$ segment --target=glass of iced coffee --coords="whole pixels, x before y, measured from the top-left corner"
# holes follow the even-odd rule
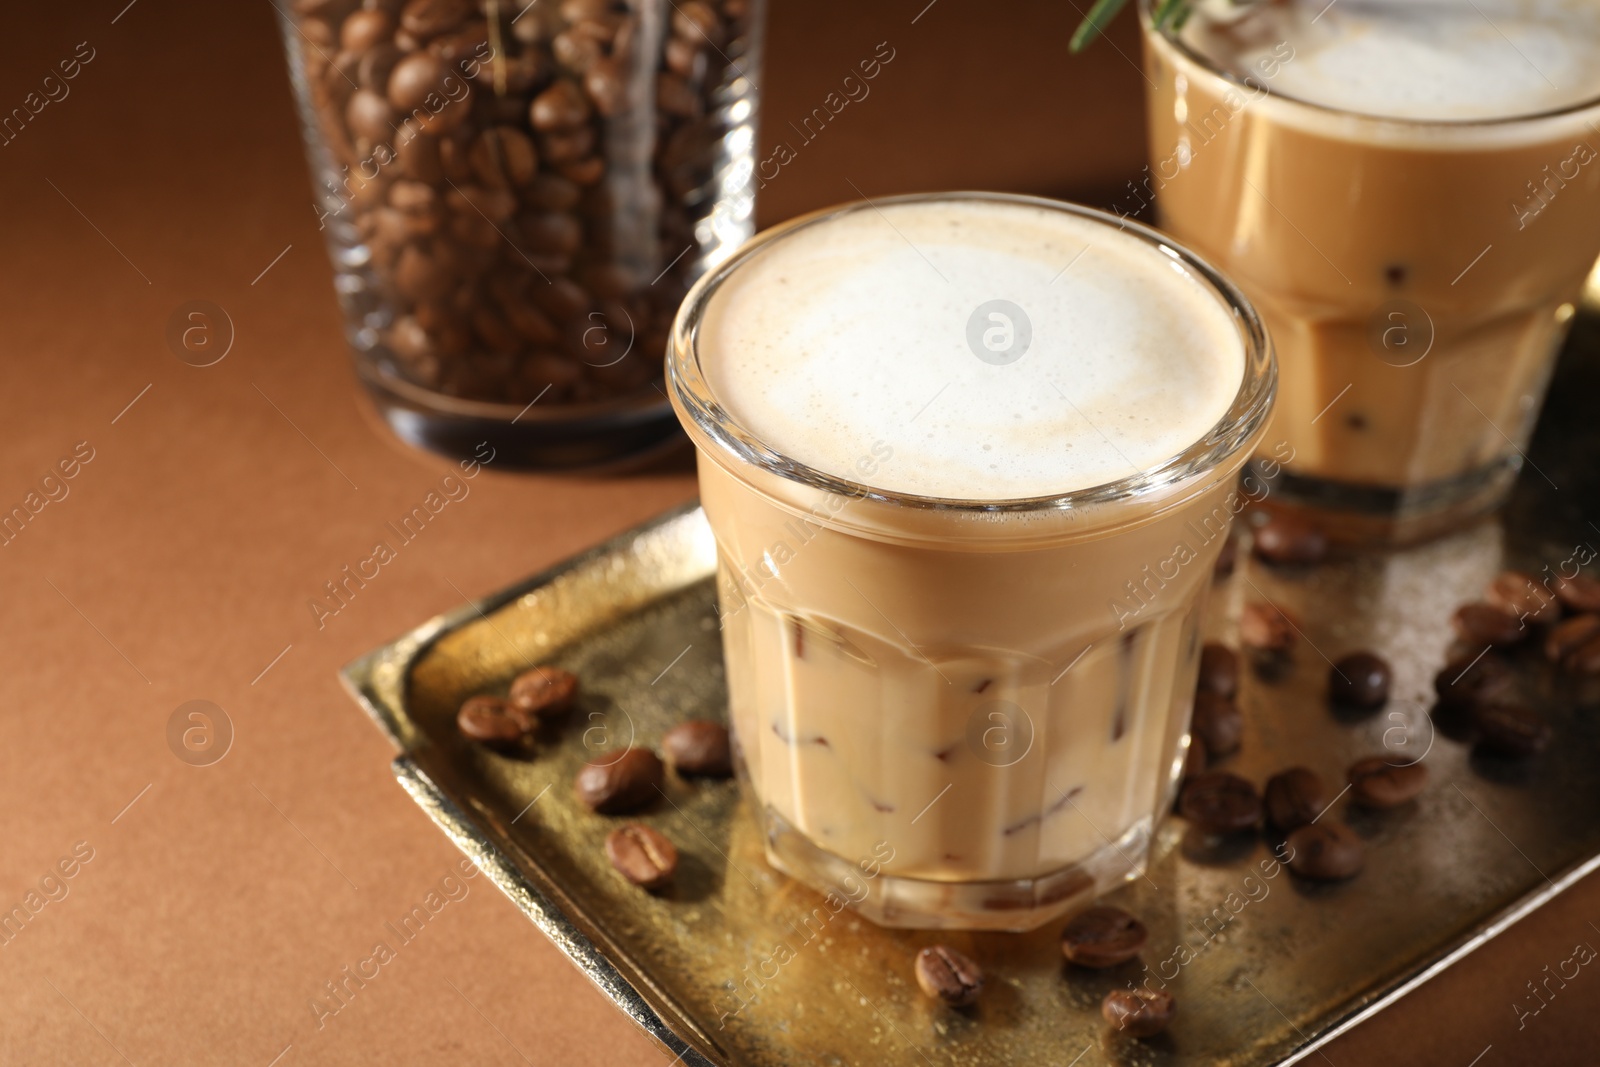
[[[1029,929],[1144,869],[1157,820],[1170,808],[1185,749],[1197,665],[1200,615],[1215,559],[1244,499],[1235,484],[1266,423],[1276,377],[1264,328],[1244,298],[1207,265],[1155,232],[1088,209],[1027,197],[969,193],[884,199],[805,216],[761,235],[693,288],[675,324],[667,369],[673,403],[698,449],[701,498],[718,546],[720,609],[731,713],[742,772],[759,810],[770,861],[886,926]]]
[[[1179,30],[1153,28],[1149,4],[1143,9],[1152,163],[1117,210],[1137,215],[1153,196],[1163,227],[1234,277],[1260,310],[1278,348],[1283,382],[1267,440],[1286,460],[1270,500],[1315,511],[1331,537],[1355,543],[1401,543],[1432,537],[1501,502],[1521,466],[1558,347],[1600,246],[1600,9],[1589,0],[1286,0],[1272,3],[1200,3]]]

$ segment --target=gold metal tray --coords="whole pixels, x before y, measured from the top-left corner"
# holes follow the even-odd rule
[[[1334,809],[1368,840],[1368,868],[1350,883],[1314,887],[1274,868],[1266,841],[1215,851],[1168,822],[1152,870],[1117,894],[1152,930],[1142,962],[1095,974],[1063,965],[1054,924],[1031,934],[941,935],[984,965],[991,982],[977,1008],[957,1013],[926,1001],[911,978],[911,955],[935,935],[879,929],[768,868],[754,821],[732,782],[667,781],[667,801],[641,817],[676,842],[683,859],[674,889],[655,897],[624,883],[607,865],[601,842],[615,821],[584,812],[570,794],[574,771],[597,752],[634,742],[652,745],[677,720],[725,715],[719,640],[713,605],[714,542],[697,507],[670,514],[491,598],[434,620],[345,668],[345,683],[401,751],[393,770],[411,796],[585,974],[662,1046],[687,1064],[1066,1065],[1083,1061],[1151,1065],[1290,1065],[1495,935],[1600,864],[1600,693],[1547,675],[1531,649],[1518,668],[1529,698],[1552,717],[1558,743],[1526,764],[1485,760],[1437,731],[1429,715],[1432,676],[1445,659],[1449,614],[1508,560],[1537,573],[1600,541],[1600,530],[1584,512],[1600,500],[1600,436],[1568,430],[1584,424],[1579,397],[1598,395],[1592,361],[1566,376],[1589,379],[1556,391],[1516,497],[1501,517],[1422,548],[1284,572],[1246,561],[1212,592],[1210,634],[1227,640],[1240,603],[1266,597],[1298,614],[1305,632],[1288,667],[1266,676],[1250,671],[1241,696],[1248,723],[1244,750],[1225,765],[1259,782],[1285,766],[1304,762],[1335,783],[1356,757],[1424,758],[1432,773],[1429,789],[1414,807],[1377,815]],[[453,712],[467,694],[500,688],[529,664],[549,660],[579,674],[585,688],[570,720],[526,759],[492,754],[459,738]],[[1395,665],[1394,700],[1382,711],[1358,718],[1333,714],[1323,696],[1329,658],[1360,648],[1376,648]],[[1170,1034],[1142,1043],[1112,1032],[1097,1014],[1105,991],[1143,978],[1146,965],[1176,993],[1180,1011]]]

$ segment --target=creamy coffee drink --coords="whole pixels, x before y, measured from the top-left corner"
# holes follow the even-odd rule
[[[1584,0],[1286,0],[1278,3],[1203,5],[1176,37],[1145,27],[1153,164],[1141,192],[1154,193],[1162,225],[1234,277],[1260,309],[1279,350],[1283,381],[1267,443],[1292,457],[1273,498],[1318,507],[1331,533],[1347,540],[1407,541],[1433,535],[1500,501],[1520,465],[1559,345],[1600,242],[1600,5]]]
[[[1199,614],[1214,560],[1240,501],[1234,478],[1263,426],[1272,391],[1271,359],[1252,312],[1202,265],[1147,231],[1049,201],[973,194],[880,201],[801,219],[758,239],[693,291],[678,320],[669,367],[675,405],[699,448],[701,497],[719,546],[721,608],[732,722],[744,772],[765,819],[769,855],[779,867],[889,925],[1027,929],[1143,867],[1154,822],[1169,806],[1182,758],[1197,662]]]

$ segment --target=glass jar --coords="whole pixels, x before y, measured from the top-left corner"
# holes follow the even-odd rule
[[[615,462],[672,446],[680,438],[660,381],[666,339],[676,307],[694,278],[732,252],[753,230],[753,163],[762,0],[295,0],[279,11],[316,194],[315,208],[328,245],[357,372],[392,429],[412,444],[461,456],[486,439],[512,464],[553,469]]]

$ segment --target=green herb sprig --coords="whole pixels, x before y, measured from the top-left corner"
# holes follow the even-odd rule
[[[1127,0],[1095,0],[1094,4],[1074,33],[1069,44],[1069,51],[1075,54],[1084,50],[1093,40],[1097,38],[1126,5]],[[1158,30],[1170,30],[1175,32],[1181,29],[1193,12],[1193,0],[1157,0],[1151,19]]]

